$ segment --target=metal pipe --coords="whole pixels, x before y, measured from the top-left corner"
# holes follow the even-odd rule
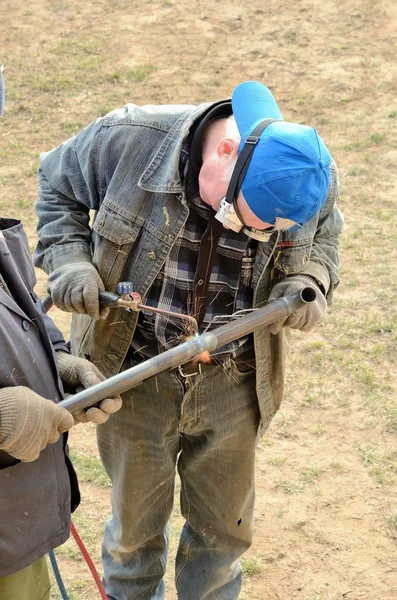
[[[105,380],[98,384],[69,397],[59,404],[71,412],[88,407],[106,398],[122,393],[135,387],[143,381],[163,371],[180,366],[204,352],[213,350],[254,331],[281,319],[286,318],[302,305],[314,301],[317,294],[313,288],[308,287],[295,294],[283,297],[263,307],[253,310],[250,314],[243,316],[212,331],[204,333],[194,338]]]

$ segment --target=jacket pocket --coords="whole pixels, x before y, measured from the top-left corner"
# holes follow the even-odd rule
[[[127,218],[107,206],[105,200],[97,214],[92,229],[92,239],[93,263],[98,270],[104,283],[105,287],[108,291],[113,291],[117,287],[117,283],[121,280],[122,273],[130,252],[138,237],[141,230],[141,224],[131,218]]]
[[[45,554],[51,548],[61,544],[67,539],[70,517],[70,484],[63,451],[63,440],[59,440],[56,444],[50,444],[43,450],[35,461],[28,463],[19,462],[15,465],[0,470],[0,577],[22,569],[40,556]]]
[[[312,246],[312,238],[307,236],[303,237],[297,237],[295,233],[284,232],[284,233],[276,247],[274,255],[274,267],[286,275],[289,275],[302,272],[305,268],[310,258]]]

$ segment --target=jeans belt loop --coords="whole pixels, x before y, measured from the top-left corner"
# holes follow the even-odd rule
[[[178,371],[181,376],[185,378],[186,378],[200,374],[200,376],[202,372],[202,368],[201,363],[198,363],[196,372],[190,373],[185,374],[183,370],[183,365],[179,365],[178,367]]]

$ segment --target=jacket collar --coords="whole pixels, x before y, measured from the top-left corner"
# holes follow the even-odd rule
[[[188,136],[191,126],[211,109],[221,103],[226,101],[222,100],[214,103],[204,103],[184,111],[171,128],[151,161],[138,182],[139,187],[150,192],[182,193],[182,184],[179,169],[182,147]]]

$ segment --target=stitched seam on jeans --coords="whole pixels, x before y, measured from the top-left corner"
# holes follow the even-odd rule
[[[197,538],[197,534],[195,531],[194,534],[191,539],[188,545],[186,556],[184,563],[180,568],[177,574],[176,575],[175,582],[177,583],[179,580],[183,570],[188,562],[190,557],[190,549],[193,543],[196,539]]]
[[[190,521],[191,508],[186,488],[185,483],[181,476],[181,487],[184,493],[187,510],[186,511],[186,516],[185,518],[187,523]],[[197,536],[195,531],[190,542],[189,542],[185,560],[183,565],[180,568],[175,578],[175,582],[178,581],[181,574],[189,559],[189,552],[191,544],[193,543]]]
[[[158,589],[159,584],[156,584],[150,588],[146,597],[146,600],[152,600],[150,599],[154,596],[151,595]],[[161,580],[162,580],[165,574],[166,568],[166,566],[162,560],[162,559],[161,555],[158,560],[160,564],[162,572],[162,575]]]

